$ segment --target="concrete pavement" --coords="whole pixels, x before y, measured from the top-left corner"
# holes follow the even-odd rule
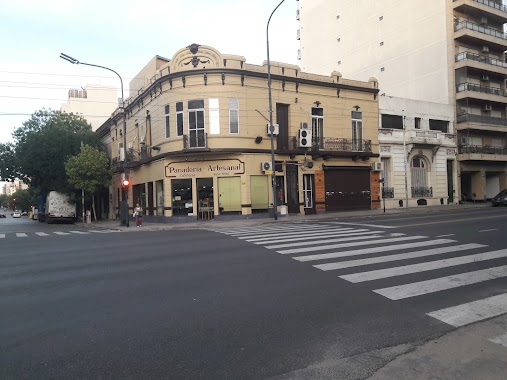
[[[130,219],[130,227],[121,226],[119,220],[102,220],[90,223],[76,223],[76,225],[86,226],[88,228],[111,229],[126,231],[149,230],[156,231],[178,229],[209,228],[252,226],[273,223],[273,218],[256,216],[255,218],[240,217],[228,219],[198,220],[191,218],[183,222],[176,222],[170,219],[165,222],[152,221],[149,215],[144,218],[142,228],[136,228],[135,221]],[[445,211],[455,211],[491,207],[491,203],[471,203],[455,205],[427,206],[423,206],[411,208],[406,208],[386,209],[384,214],[383,209],[356,211],[334,212],[319,213],[312,215],[293,214],[289,215],[279,215],[277,222],[284,223],[288,222],[291,223],[304,221],[354,218],[357,217],[370,217],[386,215],[417,215]]]

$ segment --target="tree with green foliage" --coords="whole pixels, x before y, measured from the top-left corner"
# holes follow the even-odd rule
[[[0,180],[5,181],[13,180],[19,176],[18,167],[16,160],[15,149],[15,145],[11,143],[0,143]]]
[[[34,113],[29,120],[25,121],[22,126],[13,132],[15,158],[14,162],[15,168],[9,170],[11,179],[13,175],[20,178],[32,188],[41,193],[46,193],[53,191],[69,193],[73,190],[73,186],[68,183],[65,167],[65,162],[71,157],[79,153],[81,144],[86,144],[96,148],[102,146],[98,137],[93,131],[90,124],[81,116],[62,112],[42,109]]]
[[[105,153],[89,145],[83,145],[79,154],[71,157],[65,162],[65,168],[69,183],[76,189],[81,189],[91,196],[93,212],[96,221],[97,220],[95,208],[94,194],[102,188],[110,185],[112,176],[112,172],[108,157]]]
[[[33,204],[34,204],[32,192],[28,189],[23,189],[21,190],[17,190],[10,198],[10,202],[12,209],[26,211],[30,211]]]

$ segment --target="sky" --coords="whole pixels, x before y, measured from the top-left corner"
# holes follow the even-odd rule
[[[241,0],[106,0],[28,0],[22,1],[0,0],[0,132],[0,143],[12,142],[12,132],[30,118],[32,113],[43,108],[57,110],[68,100],[68,90],[95,84],[118,87],[118,99],[121,95],[120,80],[111,72],[82,65],[73,65],[58,57],[62,52],[84,62],[108,67],[118,72],[123,79],[125,94],[127,98],[129,82],[153,56],[159,55],[169,59],[180,49],[193,43],[212,46],[222,53],[245,56],[247,63],[262,64],[266,57],[266,26],[269,16],[280,2],[279,0],[257,0],[253,2]],[[276,11],[271,19],[269,31],[270,60],[298,65],[297,50],[299,46],[296,36],[298,25],[296,18],[298,0],[286,0]]]

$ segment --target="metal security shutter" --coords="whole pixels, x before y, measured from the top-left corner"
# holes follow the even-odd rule
[[[363,210],[367,210],[371,209],[370,172],[370,168],[331,168],[329,167],[325,169],[325,199],[326,211]]]

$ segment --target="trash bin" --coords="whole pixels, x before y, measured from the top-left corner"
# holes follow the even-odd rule
[[[280,207],[280,214],[282,215],[286,215],[287,213],[287,206],[283,205],[281,206]]]

